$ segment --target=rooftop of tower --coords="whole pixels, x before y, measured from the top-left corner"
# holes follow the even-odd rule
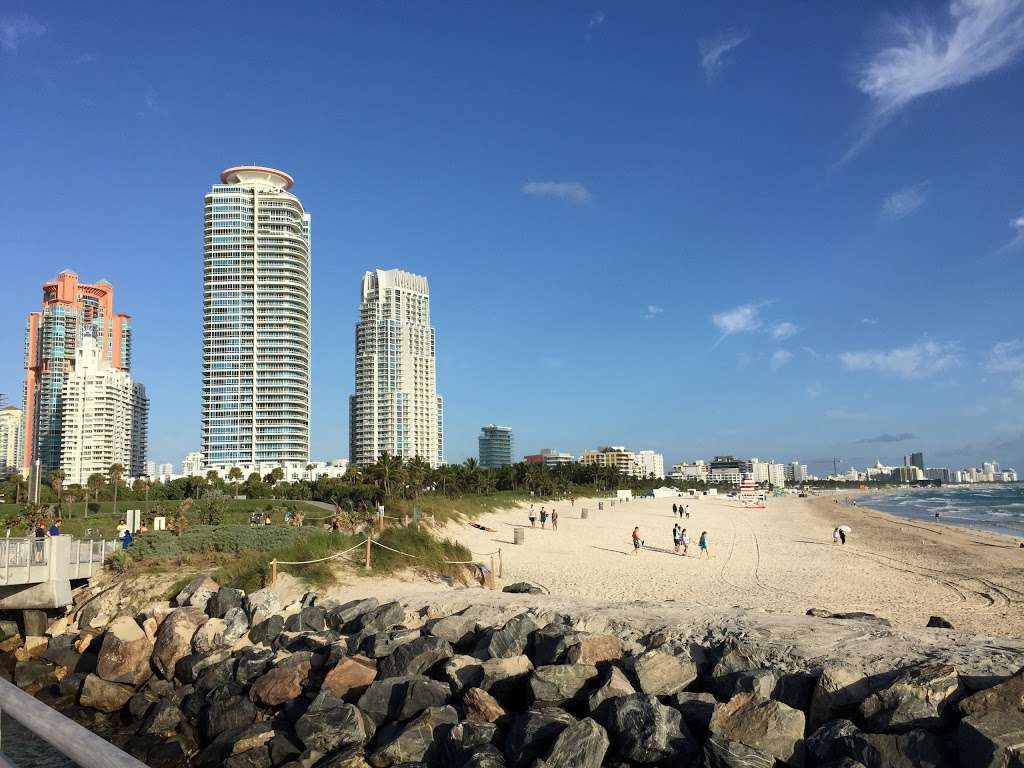
[[[294,184],[294,177],[283,171],[270,167],[251,165],[229,167],[220,174],[221,182],[225,184],[234,184],[246,182],[259,182],[289,190]]]

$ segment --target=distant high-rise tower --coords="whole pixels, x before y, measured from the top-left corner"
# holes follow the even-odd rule
[[[63,396],[61,468],[65,484],[86,484],[91,474],[106,474],[112,465],[121,464],[126,477],[139,477],[145,474],[149,403],[143,385],[134,381],[128,372],[113,367],[102,355],[95,339],[87,336],[76,351],[74,370],[68,374]]]
[[[205,197],[202,434],[203,465],[208,469],[276,462],[308,462],[310,434],[310,356],[311,322],[310,219],[298,198],[289,192],[294,179],[283,171],[256,166],[240,166],[227,169]]]
[[[360,313],[355,336],[355,392],[350,398],[350,460],[357,465],[373,464],[383,452],[406,459],[419,457],[435,468],[442,463],[442,402],[436,391],[435,348],[435,330],[430,326],[428,281],[424,277],[393,269],[365,273],[362,280]]]
[[[1,406],[0,411],[0,479],[6,479],[20,472],[23,466],[22,453],[24,444],[23,435],[23,415],[21,409],[13,406]]]
[[[106,280],[95,284],[81,284],[75,272],[65,271],[43,286],[43,309],[29,314],[27,322],[25,351],[24,424],[22,460],[26,469],[37,459],[40,463],[40,471],[44,479],[61,464],[62,397],[67,377],[74,365],[76,351],[84,338],[97,339],[98,354],[117,370],[129,371],[131,359],[131,324],[129,315],[113,313],[113,288]]]
[[[481,428],[481,433],[478,438],[479,458],[479,466],[483,468],[491,468],[510,465],[512,461],[513,445],[513,433],[511,428],[489,424]]]
[[[922,472],[925,468],[924,463],[923,452],[915,452],[911,454],[910,461],[910,465],[922,470]]]

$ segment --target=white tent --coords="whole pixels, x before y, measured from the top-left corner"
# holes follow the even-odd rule
[[[650,495],[655,498],[678,497],[682,496],[682,493],[676,487],[663,486],[651,490]]]

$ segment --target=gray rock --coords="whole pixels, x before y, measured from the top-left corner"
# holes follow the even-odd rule
[[[31,609],[22,611],[22,617],[25,633],[25,637],[45,637],[48,624],[48,618],[45,611]]]
[[[199,575],[180,591],[173,602],[179,607],[188,606],[196,607],[205,612],[208,601],[218,591],[220,587],[213,579],[206,575]]]
[[[773,768],[776,764],[774,756],[765,752],[725,738],[717,735],[711,735],[704,744],[702,768]]]
[[[452,657],[453,651],[451,644],[447,641],[438,637],[422,636],[400,646],[378,662],[378,677],[383,678],[424,674],[440,662]]]
[[[567,727],[576,722],[575,718],[563,710],[556,708],[541,708],[527,711],[515,719],[505,740],[504,754],[510,768],[527,768],[536,760],[547,754],[559,734]]]
[[[217,592],[211,596],[206,606],[206,611],[211,618],[224,618],[228,610],[235,608],[241,608],[245,593],[241,590],[225,587],[220,587]]]
[[[228,659],[219,663],[204,668],[197,677],[194,684],[195,690],[204,693],[221,687],[235,681],[235,659]]]
[[[251,625],[255,626],[265,621],[284,607],[280,598],[274,590],[268,587],[251,593],[245,596],[242,601],[242,606]]]
[[[709,689],[718,697],[723,700],[728,700],[735,692],[735,686],[738,679],[741,675],[764,667],[762,655],[746,645],[727,647],[712,667],[707,684]]]
[[[933,628],[954,629],[953,625],[947,620],[939,616],[931,616],[926,625],[927,628]]]
[[[257,623],[254,623],[249,632],[249,639],[252,643],[270,646],[282,632],[284,628],[284,618],[278,615],[272,615]]]
[[[544,592],[543,588],[535,584],[523,581],[525,582],[517,582],[503,587],[502,591],[506,593],[521,594],[543,594]]]
[[[291,632],[321,632],[327,629],[325,615],[323,610],[314,606],[303,607],[298,613],[288,616],[285,622],[285,630]]]
[[[77,700],[81,691],[82,686],[88,673],[80,672],[66,674],[59,682],[59,689],[61,697],[65,697],[73,700]]]
[[[207,654],[230,645],[224,641],[225,622],[221,618],[211,618],[198,629],[192,639],[192,646],[194,651],[201,654]]]
[[[634,659],[633,670],[639,689],[644,693],[657,696],[669,696],[682,690],[697,680],[697,666],[689,657],[673,655],[660,650],[651,650]]]
[[[545,761],[546,768],[600,768],[609,746],[609,738],[604,728],[595,721],[588,717],[566,727],[557,737]]]
[[[808,715],[808,724],[810,729],[814,730],[831,720],[854,714],[858,706],[873,693],[875,686],[863,669],[858,666],[842,664],[826,664],[819,678],[814,691]]]
[[[615,751],[623,758],[632,762],[644,764],[673,761],[681,765],[688,765],[698,751],[698,746],[683,721],[679,711],[661,704],[655,696],[642,693],[612,698],[608,711],[606,726],[611,736]]]
[[[256,708],[249,699],[241,696],[233,696],[212,703],[204,712],[201,721],[201,729],[206,739],[211,739],[228,730],[245,727],[253,724],[256,718]]]
[[[76,649],[75,644],[78,639],[77,635],[69,633],[52,637],[42,655],[42,658],[58,666],[62,666],[71,671],[82,671],[77,669],[82,656]]]
[[[591,693],[588,699],[587,709],[592,714],[598,713],[606,701],[617,697],[636,693],[635,688],[623,671],[617,667],[610,667],[605,674],[598,688]]]
[[[429,622],[425,628],[428,634],[447,640],[455,647],[464,650],[470,650],[475,644],[479,632],[485,627],[489,627],[495,623],[500,615],[498,610],[489,606],[471,606],[462,612]]]
[[[399,602],[388,602],[364,613],[352,623],[360,630],[369,628],[378,631],[384,631],[403,624],[405,616],[405,610]]]
[[[451,693],[450,687],[446,684],[423,677],[395,677],[374,681],[358,700],[358,708],[378,726],[388,720],[405,720],[421,712],[429,707],[448,705]]]
[[[192,639],[196,630],[209,619],[201,609],[195,607],[177,608],[169,614],[161,624],[157,633],[152,655],[153,665],[163,678],[170,679],[174,676],[178,661],[190,653]]]
[[[38,692],[42,688],[57,682],[53,667],[49,663],[35,659],[31,659],[23,661],[18,661],[15,666],[14,673],[14,679],[15,685],[25,691],[32,693]]]
[[[272,764],[276,766],[284,765],[299,756],[303,751],[301,747],[286,734],[277,732],[267,745],[268,747]]]
[[[478,686],[505,703],[520,709],[529,697],[529,681],[533,666],[526,655],[504,658],[490,659],[479,665],[480,675]]]
[[[467,687],[479,687],[483,679],[482,663],[474,657],[463,655],[455,655],[445,662],[442,676],[451,686],[455,692],[460,692]]]
[[[736,679],[734,689],[734,693],[752,693],[759,697],[765,699],[771,698],[778,682],[776,673],[768,669],[758,669],[740,673]]]
[[[681,713],[683,720],[692,731],[702,734],[707,732],[717,703],[713,695],[705,692],[687,692],[683,691],[676,694],[673,698],[673,704]]]
[[[377,598],[371,597],[363,599],[353,600],[331,609],[327,613],[327,622],[332,629],[345,630],[348,625],[365,614],[375,609],[380,605]]]
[[[581,700],[589,683],[596,680],[599,673],[595,665],[551,665],[536,668],[530,678],[530,686],[535,704],[541,706],[562,705],[568,702],[576,702]]]
[[[1024,668],[1013,676],[998,684],[976,692],[959,702],[958,709],[965,716],[983,715],[993,711],[1004,710],[1024,710]]]
[[[715,708],[709,727],[711,733],[773,755],[780,761],[797,766],[804,765],[804,740],[805,718],[803,713],[774,700],[764,700],[751,693],[737,693],[728,702],[718,704]]]
[[[205,670],[230,659],[231,653],[226,648],[206,654],[194,653],[182,658],[176,666],[176,674],[179,679],[187,683],[194,683]]]
[[[812,733],[806,740],[805,744],[806,752],[815,764],[824,763],[842,758],[844,753],[838,746],[839,740],[856,735],[860,730],[852,721],[845,719],[840,719],[826,723]]]
[[[166,698],[155,703],[149,710],[138,730],[138,734],[167,738],[174,734],[177,730],[182,718],[181,710]]]
[[[379,659],[389,655],[400,646],[413,641],[420,637],[420,632],[415,629],[394,629],[386,631],[369,628],[349,637],[348,642],[349,651],[354,654],[359,653],[370,658]]]
[[[244,685],[249,683],[256,679],[266,672],[269,667],[274,654],[269,648],[246,648],[238,657],[235,674],[238,682]]]
[[[529,654],[535,665],[542,666],[557,664],[562,662],[569,647],[579,642],[580,634],[565,624],[556,622],[548,624],[536,631],[533,635]]]
[[[860,705],[860,710],[869,730],[892,733],[900,733],[919,728],[937,730],[942,727],[945,717],[962,696],[965,689],[954,667],[941,664],[928,664],[909,669],[901,674],[888,686],[869,697]]]
[[[243,752],[231,755],[223,761],[224,768],[271,768],[272,764],[267,746],[261,746]]]
[[[819,676],[813,672],[795,672],[778,674],[778,681],[771,697],[786,704],[792,708],[807,712],[810,708],[813,695]]]
[[[960,722],[957,732],[957,741],[960,758],[960,765],[982,768],[1018,768],[1024,765],[1024,712],[1018,709],[993,710],[967,717]]]
[[[19,635],[20,631],[17,622],[9,619],[0,619],[0,642],[4,641]]]
[[[487,651],[490,658],[505,658],[524,654],[529,643],[533,632],[540,628],[534,617],[527,613],[522,613],[509,620],[503,627],[492,634],[487,646]]]
[[[248,619],[243,609],[236,606],[227,609],[223,617],[224,624],[223,639],[224,643],[228,646],[232,646],[239,640],[246,635],[250,627]]]
[[[326,753],[339,748],[365,744],[373,733],[372,726],[357,708],[342,701],[329,692],[321,691],[310,705],[306,711],[295,723],[295,733],[307,749],[315,749]]]
[[[891,734],[857,733],[837,740],[835,748],[843,757],[857,761],[868,768],[953,768],[956,763],[940,736],[921,730],[914,730],[904,734]],[[960,762],[960,765],[981,768],[985,763]]]
[[[381,767],[407,763],[435,764],[443,748],[443,743],[452,727],[458,722],[458,714],[452,706],[435,706],[426,709],[408,724],[398,724],[389,726],[381,730],[374,741],[374,747],[367,760],[372,765]]]
[[[83,682],[78,702],[83,706],[92,708],[107,713],[116,712],[126,705],[135,692],[131,686],[107,681],[94,674],[89,674]]]

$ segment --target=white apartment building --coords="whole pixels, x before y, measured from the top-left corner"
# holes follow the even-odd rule
[[[75,365],[67,377],[62,396],[61,468],[65,484],[84,484],[94,472],[106,475],[113,464],[122,464],[125,478],[144,475],[146,457],[149,402],[142,384],[134,382],[128,372],[114,367],[101,353],[95,339],[86,336],[76,351]]]
[[[204,458],[202,452],[194,451],[187,454],[182,463],[182,477],[205,476],[205,469]]]
[[[22,467],[23,435],[23,428],[24,422],[22,410],[14,406],[4,406],[0,411],[0,479],[6,479],[20,472]]]
[[[784,487],[786,480],[786,466],[773,461],[763,462],[754,457],[751,461],[752,478],[755,483],[768,483],[776,487]]]
[[[373,464],[383,452],[408,460],[418,456],[434,468],[443,464],[443,403],[436,390],[435,329],[430,325],[429,288],[427,278],[396,269],[366,272],[362,278],[360,311],[355,343],[355,392],[350,398],[350,461],[359,466]]]
[[[704,460],[700,459],[690,463],[684,462],[673,465],[671,476],[674,479],[686,480],[691,479],[703,482],[707,482],[710,471],[710,467]]]
[[[310,431],[310,340],[311,336],[310,217],[296,196],[288,191],[295,181],[284,171],[258,166],[239,166],[225,170],[205,198],[202,434],[203,467],[220,470],[234,465],[273,462],[308,463]]]
[[[558,451],[554,449],[546,448],[542,448],[539,453],[542,458],[542,463],[549,468],[558,466],[571,464],[575,461],[572,454]]]
[[[636,461],[639,467],[639,477],[646,478],[650,478],[663,479],[665,476],[663,455],[652,450],[642,450],[636,453]]]

